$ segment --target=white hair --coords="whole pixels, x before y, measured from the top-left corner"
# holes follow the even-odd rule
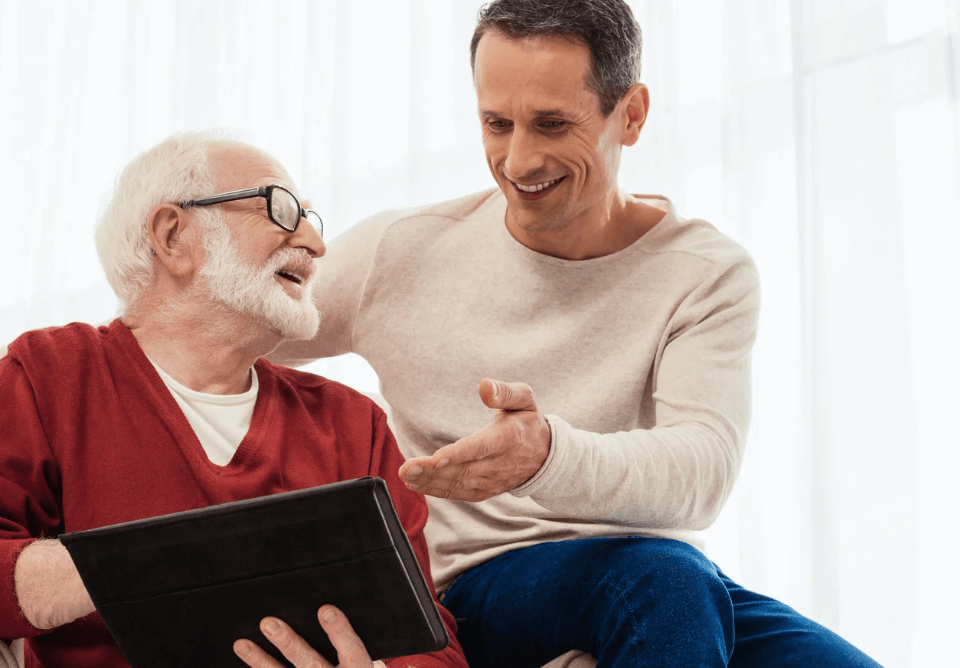
[[[217,180],[210,167],[208,156],[211,145],[234,139],[222,130],[177,133],[140,154],[124,168],[117,178],[114,189],[99,219],[95,234],[96,249],[108,281],[119,300],[119,315],[126,315],[134,310],[153,278],[153,264],[147,228],[147,216],[152,208],[163,203],[176,203],[212,194]]]

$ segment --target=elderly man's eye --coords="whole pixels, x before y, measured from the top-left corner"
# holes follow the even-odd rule
[[[543,121],[539,124],[540,128],[547,130],[557,130],[565,128],[567,123],[564,121],[549,120],[551,121]]]
[[[487,127],[494,131],[504,131],[509,130],[512,126],[512,122],[507,120],[499,119],[491,119],[487,121]]]

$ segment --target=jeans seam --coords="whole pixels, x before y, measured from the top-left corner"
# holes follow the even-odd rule
[[[641,659],[640,644],[640,630],[638,627],[636,609],[629,603],[630,599],[625,595],[622,587],[607,576],[600,583],[607,583],[617,595],[621,599],[621,603],[628,612],[632,627],[630,637],[630,641],[633,645],[634,649],[634,653],[638,660],[637,666],[641,665],[639,659]]]

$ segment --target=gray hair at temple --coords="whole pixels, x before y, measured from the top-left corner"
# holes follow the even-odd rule
[[[95,231],[96,250],[108,282],[119,299],[119,315],[132,314],[153,279],[153,261],[147,227],[147,218],[151,210],[159,204],[180,202],[211,194],[216,184],[215,175],[211,173],[208,157],[210,146],[229,138],[223,131],[179,132],[136,156],[118,175],[113,192],[102,212]],[[201,227],[214,224],[219,212],[198,210],[195,214]]]
[[[478,13],[478,22],[470,45],[472,69],[474,67],[478,42],[487,30],[494,29],[514,38],[547,35],[557,35],[585,44],[592,53],[592,65],[587,84],[596,94],[599,100],[602,114],[607,117],[625,95],[630,86],[639,81],[641,64],[642,36],[641,30],[629,6],[622,0],[497,0],[483,6]]]

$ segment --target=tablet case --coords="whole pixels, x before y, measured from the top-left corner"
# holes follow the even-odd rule
[[[241,637],[254,641],[284,665],[291,666],[259,630],[259,621],[268,614],[282,619],[336,666],[337,654],[317,620],[318,607],[329,602],[343,611],[374,660],[442,650],[450,640],[383,480],[369,477],[61,535],[99,614],[133,668],[168,667],[244,667],[231,646]]]

